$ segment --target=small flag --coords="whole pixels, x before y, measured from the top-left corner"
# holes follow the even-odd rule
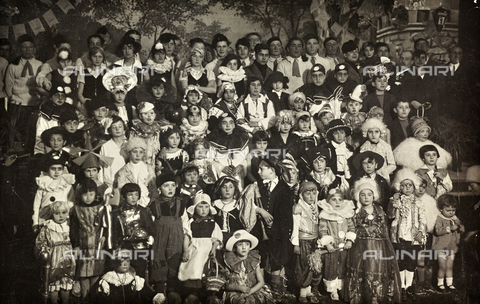
[[[70,9],[74,9],[74,6],[67,0],[60,0],[57,4],[62,11],[66,14],[67,14]]]
[[[13,26],[14,35],[16,40],[21,36],[27,33],[26,30],[25,24],[18,24]]]
[[[52,11],[53,10],[48,10],[43,16],[43,17],[48,25],[49,27],[53,27],[54,25],[59,23],[57,19]]]
[[[42,23],[39,18],[36,18],[28,22],[35,36],[39,33],[45,31],[45,28],[44,28]]]

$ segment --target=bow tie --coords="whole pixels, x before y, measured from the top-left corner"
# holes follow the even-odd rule
[[[196,187],[196,185],[192,185],[184,184],[184,187],[187,188],[188,188],[192,189]]]

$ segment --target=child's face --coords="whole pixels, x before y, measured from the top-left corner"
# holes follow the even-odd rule
[[[58,92],[53,95],[52,95],[51,99],[54,105],[57,106],[61,106],[65,103],[66,99],[66,95],[62,92]]]
[[[321,86],[325,82],[326,76],[323,72],[319,71],[312,73],[312,80],[315,86]]]
[[[456,212],[456,208],[448,206],[443,206],[445,207],[441,210],[440,211],[443,216],[447,218],[450,218],[454,216]]]
[[[332,120],[334,119],[334,115],[332,113],[326,112],[328,113],[325,113],[320,116],[320,120],[324,127],[327,127]]]
[[[361,104],[357,101],[349,101],[347,105],[347,110],[350,114],[354,115],[358,114],[361,108]]]
[[[165,93],[165,89],[163,84],[160,85],[152,87],[152,94],[154,97],[154,98],[158,100],[162,98]]]
[[[118,121],[110,125],[112,136],[112,137],[116,138],[125,136],[125,131],[123,122],[122,121]]]
[[[101,107],[93,111],[93,115],[95,120],[100,121],[102,121],[107,115],[107,113],[108,111],[106,107]]]
[[[410,195],[414,193],[415,192],[415,188],[414,184],[411,180],[405,179],[407,180],[403,180],[400,184],[400,192],[406,195]]]
[[[98,176],[98,172],[99,172],[98,168],[95,168],[91,167],[93,168],[85,168],[83,171],[86,178],[89,178],[93,180],[96,180]]]
[[[128,205],[134,206],[136,205],[138,200],[139,200],[139,195],[138,191],[132,191],[134,192],[130,192],[126,193],[125,200]]]
[[[28,41],[24,41],[20,46],[21,54],[22,57],[26,59],[30,59],[34,57],[35,51],[35,46],[32,42]]]
[[[70,59],[67,59],[63,60],[59,60],[59,63],[62,69],[63,69],[68,66],[71,66],[72,64],[72,60]]]
[[[196,92],[190,91],[187,95],[187,102],[192,105],[196,105],[199,101],[199,94]]]
[[[438,158],[438,155],[436,151],[428,151],[424,153],[424,158],[422,159],[427,166],[435,166],[437,162]]]
[[[188,116],[187,115],[187,119],[190,125],[194,126],[198,126],[200,124],[201,120],[201,114],[199,113],[193,113]]]
[[[233,102],[235,97],[235,91],[232,89],[228,89],[224,90],[224,92],[223,97],[226,102]]]
[[[370,58],[373,57],[374,53],[374,48],[370,46],[367,46],[364,50],[364,51],[366,58]]]
[[[190,171],[186,173],[185,173],[184,177],[185,179],[185,183],[188,185],[196,185],[199,179],[199,176],[197,172],[195,171]]]
[[[415,134],[415,138],[416,138],[421,141],[424,142],[427,140],[430,134],[430,130],[426,128],[423,129],[419,131]]]
[[[235,124],[233,118],[229,117],[223,119],[221,124],[221,128],[227,135],[232,134],[235,127]]]
[[[103,63],[104,59],[104,55],[103,57],[102,53],[98,52],[92,56],[91,59],[94,66],[99,66]]]
[[[151,125],[154,121],[156,117],[155,111],[152,108],[151,110],[139,114],[140,119],[145,123],[149,125]]]
[[[284,134],[289,133],[292,128],[292,125],[289,123],[285,122],[281,122],[279,125],[279,132]]]
[[[52,150],[56,151],[60,151],[63,147],[65,143],[65,141],[62,135],[60,134],[54,134],[52,135],[51,135],[49,143]]]
[[[299,131],[309,131],[310,129],[310,119],[304,120],[306,119],[299,119],[298,122],[298,127]]]
[[[79,124],[78,120],[67,120],[63,125],[64,129],[69,133],[72,134],[76,132],[78,128]]]
[[[195,208],[195,212],[198,216],[203,217],[205,217],[209,215],[210,211],[210,207],[208,203],[204,202],[197,204]]]
[[[203,144],[198,144],[195,148],[196,153],[195,154],[196,159],[200,159],[198,160],[205,159],[207,156],[207,150]]]
[[[377,168],[377,163],[375,159],[369,160],[368,158],[364,158],[366,159],[362,160],[362,167],[363,171],[367,174],[374,174]]]
[[[250,94],[253,96],[259,96],[262,88],[261,82],[258,80],[250,83]]]
[[[324,173],[326,169],[326,162],[325,158],[321,157],[319,157],[313,161],[313,170],[316,172],[320,173]]]
[[[346,130],[340,129],[332,132],[333,140],[335,142],[339,144],[345,141],[346,134],[345,131]]]
[[[222,199],[227,200],[231,199],[234,197],[235,193],[235,187],[233,183],[231,182],[225,182],[221,188],[221,195]]]
[[[197,52],[195,52],[191,57],[191,63],[193,67],[201,67],[203,59],[204,59],[204,55],[202,55]]]
[[[234,71],[238,70],[239,66],[238,68],[238,63],[236,59],[234,59],[232,60],[227,63],[227,67]]]
[[[415,190],[415,194],[418,198],[419,197],[423,196],[426,192],[427,185],[426,182],[422,182],[420,186]]]
[[[364,206],[369,206],[373,204],[374,197],[373,195],[373,191],[369,189],[363,189],[359,194],[359,200],[363,207]]]
[[[341,194],[335,194],[328,202],[332,207],[335,210],[341,210],[345,207],[346,203]]]
[[[367,137],[370,142],[374,143],[378,143],[380,139],[381,133],[380,129],[376,128],[369,128],[367,132]]]
[[[160,187],[160,194],[165,197],[170,198],[174,196],[175,194],[176,189],[176,185],[175,182],[171,181],[170,181],[163,183]]]
[[[266,150],[268,145],[268,141],[262,140],[258,140],[260,141],[256,141],[255,144],[256,149],[264,150],[264,151]]]
[[[317,191],[313,190],[307,190],[302,193],[302,197],[305,202],[310,205],[315,204],[316,199],[318,194],[317,195]]]
[[[283,83],[282,81],[279,81],[272,83],[272,89],[276,91],[279,91],[283,89]]]
[[[348,72],[344,70],[341,70],[334,74],[334,75],[338,82],[342,84],[346,82],[348,79]]]
[[[382,76],[384,77],[377,77],[373,83],[372,83],[374,87],[375,87],[377,91],[385,91],[386,88],[388,83],[387,84],[387,80],[386,76]]]
[[[136,164],[143,160],[145,155],[145,151],[143,148],[137,147],[135,148],[134,148],[128,153],[129,157],[129,160],[134,164]]]
[[[259,168],[258,174],[262,180],[273,180],[275,176],[275,172],[273,168],[272,168],[267,165],[260,165]]]
[[[407,119],[410,112],[410,106],[408,102],[399,102],[397,106],[394,108],[394,112],[397,114],[400,119]]]
[[[153,56],[153,61],[157,63],[163,63],[165,61],[166,55],[164,52],[156,52]]]
[[[50,165],[49,171],[49,175],[53,180],[57,180],[58,179],[62,176],[64,171],[64,167],[60,164],[56,164],[51,166]]]
[[[89,191],[87,192],[82,194],[81,196],[82,202],[88,205],[92,203],[95,199],[96,195],[95,191]]]
[[[115,268],[115,272],[118,273],[127,273],[130,267],[130,259],[128,258],[120,258],[122,259],[118,262],[121,263]]]
[[[58,224],[62,224],[67,221],[67,220],[69,216],[68,210],[64,208],[57,210],[53,213],[53,218],[54,222]]]
[[[174,133],[169,136],[167,140],[167,144],[169,148],[178,148],[178,147],[180,143],[180,134],[178,133]]]
[[[303,111],[305,106],[305,101],[301,98],[297,98],[292,102],[290,102],[290,106],[291,110],[298,112]]]
[[[244,240],[242,241],[238,241],[235,245],[235,251],[236,255],[242,258],[243,257],[247,257],[251,249],[251,243],[248,241]]]
[[[126,95],[125,92],[121,91],[116,91],[118,92],[115,92],[114,96],[115,102],[120,104],[124,102],[125,100]]]

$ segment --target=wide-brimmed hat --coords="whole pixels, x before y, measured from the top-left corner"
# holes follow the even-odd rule
[[[254,236],[245,230],[241,229],[243,230],[237,230],[228,240],[225,246],[226,250],[231,251],[233,251],[233,248],[236,243],[240,241],[248,241],[252,244],[251,245],[250,249],[254,249],[258,244],[258,239]]]
[[[352,161],[353,165],[354,166],[356,170],[361,171],[362,167],[362,160],[366,158],[371,158],[375,159],[376,163],[378,164],[377,169],[379,169],[383,167],[384,162],[384,158],[379,154],[375,152],[371,151],[363,151],[365,152],[355,154]]]
[[[103,86],[109,91],[113,93],[119,91],[123,91],[125,94],[136,86],[138,81],[137,77],[133,71],[128,67],[115,67],[106,71],[102,81]]]
[[[324,158],[328,167],[332,157],[332,156],[329,149],[326,148],[321,146],[319,146],[308,150],[302,157],[303,160],[311,167],[314,161],[320,157]]]
[[[125,38],[124,36],[117,47],[117,50],[121,52],[123,47],[126,45],[132,45],[134,49],[134,53],[139,53],[142,47],[140,43],[136,41],[135,40],[133,37],[127,36]]]
[[[215,215],[217,213],[215,209],[211,204],[211,200],[210,196],[204,193],[200,193],[202,194],[197,194],[194,199],[194,204],[188,207],[187,209],[187,213],[191,216],[194,214],[196,206],[201,203],[206,203],[209,205],[210,209],[210,213],[211,215]]]
[[[470,183],[480,183],[480,166],[476,165],[477,166],[472,166],[467,169],[466,175],[465,182]]]
[[[341,130],[342,128],[345,132],[345,135],[348,136],[351,134],[351,128],[347,125],[340,119],[334,119],[329,123],[328,128],[326,132],[327,139],[332,139],[332,132],[336,130]]]

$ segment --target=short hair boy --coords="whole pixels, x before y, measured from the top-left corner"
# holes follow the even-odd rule
[[[424,166],[414,172],[427,182],[426,193],[437,199],[443,194],[452,191],[453,187],[453,184],[446,168],[440,168],[437,166],[437,162],[440,155],[438,149],[433,145],[423,145],[419,150],[419,155],[423,162],[424,162]]]
[[[391,133],[391,145],[393,150],[404,140],[409,137],[413,136],[411,127],[409,121],[409,116],[411,108],[410,107],[410,102],[401,100],[394,105],[393,112],[397,115],[388,126]]]

